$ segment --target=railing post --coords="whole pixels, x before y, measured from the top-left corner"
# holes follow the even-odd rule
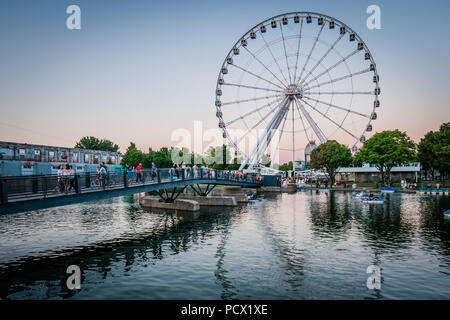
[[[129,187],[128,186],[127,170],[126,167],[123,172],[123,183],[125,188]]]
[[[204,179],[203,178],[203,173],[204,169],[202,168],[200,168],[200,178]]]
[[[157,169],[157,179],[158,183],[161,183],[161,174],[159,169]]]
[[[1,203],[8,203],[8,188],[7,181],[3,179],[1,179],[0,182],[0,197]]]
[[[80,176],[81,175],[77,174],[75,176],[75,192],[77,193],[81,193],[81,189]]]
[[[88,188],[90,188],[91,183],[90,178],[90,173],[88,172],[84,173],[86,174],[86,183],[85,187]]]
[[[38,191],[38,177],[36,176],[32,176],[32,193],[37,193]]]
[[[145,184],[145,173],[147,173],[143,170],[141,170],[142,179],[142,183]]]
[[[182,180],[185,180],[185,168],[182,168]]]

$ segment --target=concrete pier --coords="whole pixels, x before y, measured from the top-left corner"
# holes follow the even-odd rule
[[[200,206],[199,202],[193,200],[185,199],[178,199],[171,203],[162,202],[159,197],[151,196],[146,196],[140,199],[140,205],[145,208],[150,209],[154,208],[159,209],[165,209],[183,211],[188,211],[192,212],[200,210]]]
[[[211,195],[216,196],[231,196],[235,198],[238,203],[248,203],[248,198],[244,191],[241,187],[228,186],[219,189],[219,188],[212,191]]]
[[[265,192],[281,192],[281,187],[275,186],[264,186],[266,187],[261,187],[258,192],[264,193]]]
[[[237,206],[237,202],[235,197],[233,196],[200,196],[184,193],[186,194],[182,194],[177,198],[185,200],[183,199],[191,200],[195,201],[199,203],[200,207],[207,206]]]

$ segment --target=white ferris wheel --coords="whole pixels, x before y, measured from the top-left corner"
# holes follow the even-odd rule
[[[215,105],[219,126],[223,131],[223,137],[238,156],[243,158],[241,169],[247,166],[251,168],[259,166],[264,155],[271,149],[271,153],[278,152],[280,159],[288,159],[294,161],[303,155],[307,147],[315,143],[323,143],[329,140],[335,140],[346,145],[354,152],[358,151],[358,146],[366,140],[366,133],[372,131],[372,121],[377,119],[376,109],[380,107],[379,96],[380,92],[378,75],[375,62],[366,44],[355,31],[340,21],[327,15],[310,12],[293,12],[272,17],[256,25],[248,31],[232,46],[221,67],[217,81]]]

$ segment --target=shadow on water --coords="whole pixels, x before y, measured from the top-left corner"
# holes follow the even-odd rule
[[[229,236],[229,228],[233,222],[233,217],[236,213],[235,208],[203,209],[195,213],[182,211],[174,212],[159,210],[143,211],[132,197],[124,197],[127,213],[126,218],[130,221],[137,220],[142,214],[150,214],[154,216],[156,223],[150,230],[94,244],[59,251],[37,257],[26,257],[10,263],[0,264],[0,298],[5,299],[16,292],[20,292],[33,285],[45,283],[48,299],[57,297],[68,298],[76,295],[77,291],[68,290],[66,284],[68,275],[64,276],[69,265],[78,265],[81,270],[88,270],[97,272],[103,280],[109,275],[112,263],[124,261],[124,273],[130,270],[130,268],[136,261],[147,262],[152,259],[162,260],[167,256],[187,251],[194,245],[210,237],[217,236],[217,230],[220,230],[220,239],[216,254],[218,260],[215,273],[217,283],[223,287],[222,299],[232,298],[235,294],[235,290],[226,276],[227,272],[223,265],[226,242]],[[94,222],[95,212],[83,209],[82,214],[83,223],[90,224]],[[115,212],[108,212],[109,216]],[[82,275],[82,284],[85,279]]]

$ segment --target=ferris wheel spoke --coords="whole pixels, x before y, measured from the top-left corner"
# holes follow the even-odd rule
[[[292,81],[288,59],[286,48],[284,35],[282,25],[282,23],[280,23],[280,30],[282,38],[284,50],[286,62],[287,70],[289,78],[289,83],[292,83]]]
[[[372,95],[375,93],[371,91],[363,92],[350,91],[348,92],[338,92],[334,91],[326,92],[319,91],[321,92],[310,92],[308,91],[304,93],[304,96],[313,95],[335,95],[333,94],[342,95]]]
[[[289,83],[282,70],[278,62],[273,53],[269,44],[268,44],[261,31],[259,31],[260,34],[269,52],[278,68],[280,72],[280,73],[285,81],[285,85],[288,85]]]
[[[307,65],[308,64],[312,54],[317,44],[318,40],[325,25],[326,24],[322,24],[322,26],[319,31],[316,37],[312,47],[307,57],[307,59],[298,78],[298,81],[297,86],[300,81],[301,81],[302,77],[303,74]]]
[[[280,101],[282,99],[278,98],[262,106],[248,112],[243,115],[239,116],[239,117],[232,120],[224,124],[227,126],[228,126],[234,123],[239,120],[242,120],[247,117],[268,107]]]
[[[241,67],[233,63],[234,64],[229,64],[253,76],[268,83],[273,85],[274,86],[279,88],[280,89],[284,90],[284,88],[276,84],[271,81],[264,78],[256,74]]]
[[[324,82],[318,84],[307,88],[310,89],[308,90],[312,89],[325,85],[333,83],[347,79],[352,77],[366,73],[371,71],[370,68],[368,68],[357,72],[351,73],[347,75]]]
[[[255,160],[260,159],[262,155],[266,150],[272,139],[275,131],[279,126],[284,117],[285,117],[288,110],[289,102],[287,98],[282,101],[282,106],[278,110],[271,120],[269,124],[259,138],[256,144],[253,148],[240,166],[239,170],[241,170],[248,164],[253,165],[255,164]]]
[[[297,100],[294,99],[295,104],[302,124],[302,126],[304,130],[306,138],[308,142],[311,140],[308,135],[305,124],[303,118],[303,117],[299,108]]]
[[[284,98],[282,101],[273,108],[263,117],[251,128],[248,129],[235,143],[236,145],[240,143],[252,130],[254,130],[268,117],[281,105],[282,105],[285,100]]]
[[[343,63],[351,57],[360,51],[361,50],[356,49],[356,50],[352,52],[348,55],[345,57],[344,57],[333,65],[328,68],[312,79],[310,80],[305,84],[304,85],[306,86],[310,84],[312,82],[316,80],[322,76],[338,66]]]
[[[281,141],[282,136],[286,122],[287,122],[287,118],[288,114],[287,112],[286,115],[285,115],[281,129],[279,138],[275,148],[275,150],[278,149],[279,145]]]
[[[328,55],[334,48],[341,39],[343,38],[344,34],[341,34],[338,38],[330,47],[326,52],[317,62],[314,66],[307,74],[304,79],[300,81],[299,85],[302,85],[314,71]]]
[[[258,87],[245,85],[240,84],[228,83],[227,84],[226,82],[221,85],[233,86],[243,88],[245,88],[259,90],[269,91],[283,93],[283,91],[279,90],[278,90],[267,88]]]
[[[257,61],[271,74],[272,74],[272,76],[280,82],[282,86],[286,86],[286,84],[281,81],[264,63],[261,60],[257,58],[255,54],[254,55],[248,48],[244,46],[243,48]]]
[[[247,99],[240,100],[228,102],[222,103],[222,106],[230,105],[235,104],[243,103],[247,102],[256,101],[267,99],[275,97],[279,97],[284,95],[282,94],[274,94],[276,95],[272,95],[260,97]]]
[[[304,107],[296,97],[295,99],[299,107],[304,115],[306,119],[318,138],[321,142],[321,143],[325,143],[326,141],[326,139],[324,135],[316,123],[309,114]]]
[[[364,117],[369,118],[369,120],[371,116],[366,114],[360,113],[350,109],[345,108],[329,103],[319,100],[304,96],[303,98],[322,104],[345,111],[351,113]]]
[[[300,28],[298,40],[297,51],[296,56],[296,60],[294,74],[294,83],[296,83],[296,79],[298,64],[299,51],[300,47],[301,39],[302,35],[303,19],[301,19],[300,24]]]
[[[345,132],[351,136],[356,139],[359,139],[355,135],[346,129],[340,124],[335,121],[326,115],[326,113],[324,113],[319,110],[304,100],[301,101],[303,102],[310,107],[315,111],[320,114],[325,118],[341,129]]]

